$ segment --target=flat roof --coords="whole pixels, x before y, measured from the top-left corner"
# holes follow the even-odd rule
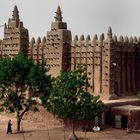
[[[112,107],[113,110],[128,110],[126,111],[139,110],[140,112],[140,106],[132,105],[124,105],[120,106]]]
[[[118,103],[132,102],[135,102],[140,101],[138,97],[139,96],[125,96],[117,99],[111,100],[103,100],[103,103],[107,104]]]

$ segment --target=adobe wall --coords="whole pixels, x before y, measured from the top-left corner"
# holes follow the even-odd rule
[[[19,13],[17,8],[15,5],[13,12],[12,18],[8,20],[8,24],[9,25],[5,24],[4,31],[4,38],[1,42],[0,48],[0,52],[3,56],[5,54],[11,57],[15,56],[20,51],[22,51],[30,57],[37,63],[41,62],[43,59],[46,63],[46,67],[50,69],[49,72],[53,76],[55,77],[59,75],[61,70],[75,69],[77,65],[82,64],[86,66],[90,84],[91,87],[88,89],[90,93],[96,95],[100,95],[102,99],[113,99],[121,96],[136,95],[140,88],[140,73],[139,75],[140,67],[140,37],[126,37],[120,36],[117,40],[117,35],[113,35],[111,27],[108,28],[107,35],[101,34],[99,38],[96,34],[93,38],[88,35],[86,38],[83,34],[79,38],[77,35],[72,39],[71,31],[67,29],[67,23],[63,21],[62,13],[59,5],[58,6],[55,17],[55,21],[52,22],[50,31],[48,31],[46,36],[41,39],[39,36],[36,40],[34,37],[29,41],[28,31],[23,25],[19,18]]]

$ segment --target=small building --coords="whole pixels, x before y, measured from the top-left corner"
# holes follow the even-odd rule
[[[120,106],[112,107],[111,111],[112,121],[113,126],[117,128],[127,128],[128,125],[129,127],[129,129],[134,130],[140,130],[140,123],[139,119],[140,115],[140,106],[132,105],[124,105]]]

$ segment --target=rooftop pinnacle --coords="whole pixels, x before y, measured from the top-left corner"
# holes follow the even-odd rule
[[[55,20],[56,21],[62,21],[62,12],[60,6],[58,6],[57,9],[58,10],[54,13],[56,13]]]
[[[13,19],[14,20],[19,20],[19,12],[17,6],[15,4],[12,17]]]
[[[108,35],[109,38],[112,38],[112,29],[109,25],[107,36]]]

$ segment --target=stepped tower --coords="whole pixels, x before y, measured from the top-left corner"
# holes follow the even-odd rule
[[[46,64],[49,69],[50,69],[49,73],[55,76],[59,75],[59,74],[61,70],[65,70],[69,68],[70,68],[71,54],[70,55],[71,44],[70,46],[71,40],[71,31],[69,30],[67,30],[67,23],[62,21],[62,13],[60,7],[59,5],[56,12],[55,20],[51,25],[51,31],[48,31],[47,34],[46,49],[45,53],[46,51]]]
[[[27,53],[27,51],[29,40],[28,30],[25,27],[24,29],[23,23],[24,22],[20,21],[19,16],[19,12],[17,6],[15,6],[13,12],[12,18],[9,19],[8,24],[5,23],[4,30],[4,35],[3,44],[1,50],[2,48],[2,55],[6,54],[7,55],[11,57],[11,58],[18,54],[19,51],[23,51],[26,55]]]

